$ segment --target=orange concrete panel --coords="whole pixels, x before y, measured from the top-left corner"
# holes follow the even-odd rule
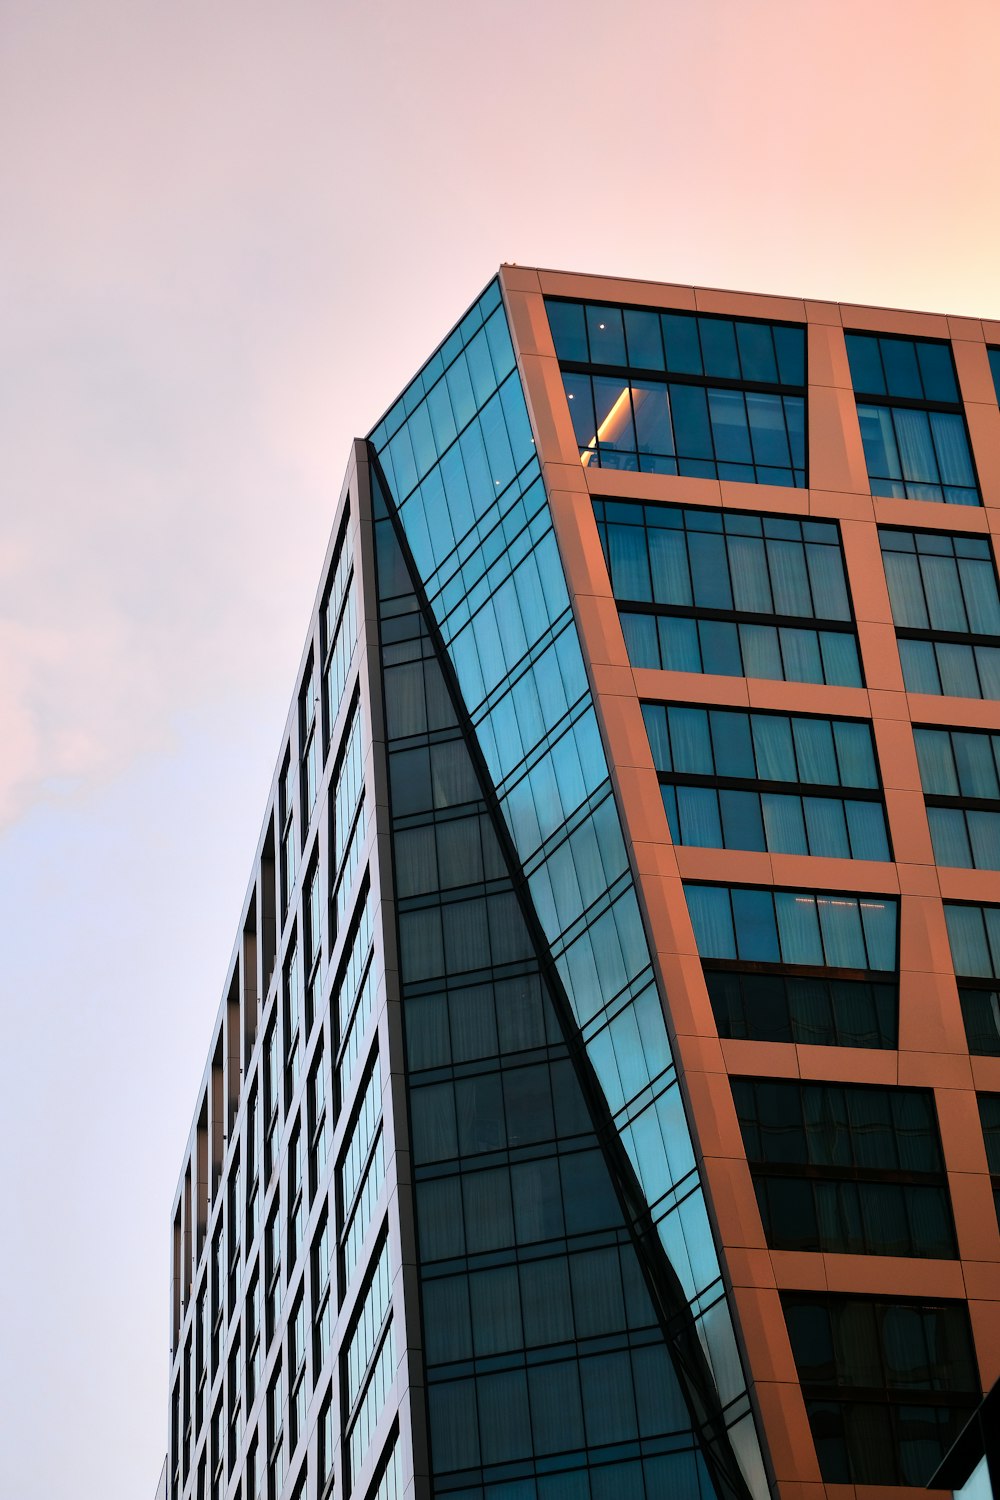
[[[936,866],[921,865],[913,865],[897,862],[896,867],[899,884],[900,894],[904,896],[909,895],[940,897],[940,891]]]
[[[830,1500],[829,1487],[820,1482],[811,1483],[785,1480],[780,1485],[780,1500]],[[853,1488],[850,1497],[845,1497],[845,1500],[854,1500]]]
[[[578,492],[559,490],[549,493],[550,509],[570,592],[612,598],[610,578],[593,515],[592,503],[584,485],[581,471],[581,488]]]
[[[904,691],[904,682],[894,626],[889,623],[877,622],[870,620],[858,620],[858,641],[865,679],[870,690],[897,692]],[[856,604],[859,596],[855,593]]]
[[[814,489],[810,494],[810,512],[814,517],[842,520],[858,520],[870,523],[874,520],[874,498],[868,493],[844,493]]]
[[[759,1287],[737,1289],[735,1293],[739,1322],[745,1341],[754,1382],[776,1382],[797,1381],[795,1366],[779,1296],[776,1290]]]
[[[613,762],[618,767],[632,766],[655,775],[652,756],[641,709],[633,688],[631,697],[602,697],[600,706],[607,740]]]
[[[686,1076],[685,1083],[689,1106],[696,1122],[700,1151],[707,1156],[729,1157],[745,1162],[745,1151],[728,1075],[724,1072],[691,1072]],[[722,1061],[721,1048],[718,1059]]]
[[[805,517],[809,514],[809,494],[807,490],[790,488],[785,486],[761,484],[722,479],[720,483],[722,504],[727,509],[749,511],[754,510]]]
[[[963,1055],[967,1050],[957,989],[954,979],[949,973],[909,973],[904,970],[900,980],[899,1029],[899,1049],[901,1053]]]
[[[899,888],[894,865],[886,862],[866,861],[787,854],[773,854],[771,858],[774,883],[778,885],[821,889],[895,893]]]
[[[960,521],[956,522],[956,506],[939,501],[886,497],[874,497],[875,520],[881,525],[915,528],[939,529],[949,531],[959,529],[969,532],[986,532],[986,520],[980,507],[962,506]]]
[[[985,343],[981,338],[977,342],[964,339],[955,339],[952,346],[962,401],[967,404],[976,402],[997,407],[997,397]]]
[[[909,720],[911,716],[909,700],[905,692],[900,691],[892,692],[880,689],[869,689],[868,694],[872,718]]]
[[[669,671],[635,667],[633,673],[637,693],[641,699],[664,700],[685,703],[699,703],[746,708],[749,704],[748,680],[743,678],[711,676],[706,674]]]
[[[950,337],[954,341],[970,341],[980,344],[984,342],[984,335],[982,322],[978,319],[949,315],[947,319]]]
[[[939,880],[943,899],[993,904],[1000,904],[1000,872],[961,869],[939,866]]]
[[[895,1051],[884,1049],[822,1046],[814,1044],[796,1044],[800,1076],[804,1079],[891,1086],[897,1083],[898,1055]]]
[[[726,1246],[724,1252],[725,1267],[731,1286],[771,1288],[775,1287],[775,1280],[770,1253],[766,1250]]]
[[[684,1033],[677,1036],[676,1061],[684,1072],[699,1072],[707,1074],[716,1074],[723,1078],[727,1076],[725,1063],[718,1035]]]
[[[499,269],[501,287],[504,293],[525,292],[533,292],[538,293],[540,289],[539,273],[535,268],[519,266],[504,262]]]
[[[677,939],[673,946],[672,951],[697,954],[691,921],[684,889],[675,862],[671,876],[661,879],[662,895],[670,916],[671,925]]]
[[[640,877],[647,875],[667,877],[680,887],[675,855],[673,846],[648,839],[632,840],[627,827],[624,832],[632,850],[634,866]],[[680,902],[683,906],[683,895]]]
[[[884,787],[922,793],[922,789],[913,735],[910,725],[897,719],[879,719],[874,720],[873,729],[881,777]]]
[[[573,429],[561,374],[557,363],[554,359],[526,353],[519,356],[519,367],[521,371],[538,454],[543,462],[554,461],[579,468],[579,449]]]
[[[972,403],[966,405],[966,416],[973,455],[985,504],[993,506],[1000,504],[1000,414],[995,396],[991,402],[982,404]]]
[[[807,713],[848,717],[865,718],[869,717],[869,703],[867,691],[862,688],[846,687],[751,678],[747,680],[750,707],[787,713]]]
[[[993,1302],[1000,1300],[1000,1248],[996,1257],[990,1262],[963,1261],[962,1266],[966,1296],[970,1301]]]
[[[984,338],[987,343],[993,345],[1000,344],[1000,321],[986,319],[980,320]]]
[[[761,852],[702,848],[690,846],[676,846],[679,871],[684,879],[730,883],[744,883],[768,885],[772,883],[771,856]]]
[[[588,595],[576,595],[574,602],[577,621],[584,643],[586,656],[593,662],[623,667],[630,665],[616,605],[610,597],[604,598]]]
[[[952,975],[951,952],[943,909],[940,900],[932,897],[909,896],[900,906],[900,971],[917,971],[920,977],[915,983],[925,987],[925,975]]]
[[[696,305],[699,311],[719,314],[729,317],[745,317],[779,321],[805,322],[805,303],[799,299],[717,289],[695,287]]]
[[[669,842],[670,837],[659,784],[649,756],[646,766],[620,765],[613,767],[613,774],[619,788],[625,820],[629,828],[644,833],[647,837],[653,834],[663,842]]]
[[[776,1479],[783,1489],[785,1482],[818,1484],[820,1480],[819,1466],[800,1388],[797,1381],[793,1384],[763,1382],[756,1385],[755,1391],[767,1437],[768,1447]]]
[[[766,1243],[749,1169],[746,1162],[723,1157],[705,1157],[703,1164],[703,1177],[723,1244],[766,1250]]]
[[[948,1170],[957,1173],[988,1173],[988,1166],[977,1102],[972,1090],[941,1089],[935,1093],[935,1104],[944,1157]]]
[[[989,1174],[983,1173],[948,1172],[948,1182],[960,1255],[964,1261],[987,1262],[997,1262],[1000,1277],[1000,1237]],[[1000,1283],[996,1294],[1000,1298]]]
[[[922,791],[887,787],[884,793],[894,859],[911,864],[933,864],[933,855],[924,799]]]
[[[537,275],[540,288],[544,295],[574,299],[695,310],[695,291],[693,287],[676,284],[661,284],[623,278],[613,278],[581,273],[572,273],[538,268]]]
[[[715,1023],[699,957],[667,949],[657,951],[657,962],[662,976],[666,1003],[666,1019],[672,1038],[683,1034],[700,1035],[712,1035],[715,1030]]]
[[[805,304],[806,316],[809,322],[834,326],[840,326],[842,322],[839,303],[806,299]]]
[[[819,1253],[771,1250],[770,1255],[776,1285],[783,1290],[827,1291],[827,1273],[824,1255]]]
[[[681,881],[676,875],[644,875],[641,884],[641,895],[647,909],[657,951],[666,954],[686,955],[693,960],[699,988],[704,989],[704,979]]]
[[[799,1076],[799,1061],[797,1049],[794,1044],[755,1041],[741,1038],[722,1038],[722,1050],[729,1074],[764,1077],[783,1077],[794,1078]],[[831,1052],[841,1049],[823,1049]]]
[[[977,1057],[972,1058],[973,1077],[976,1090],[980,1092],[1000,1092],[1000,1057]]]
[[[994,1300],[985,1301],[978,1300],[969,1302],[969,1311],[980,1374],[983,1391],[990,1390],[1000,1376],[1000,1301]]]
[[[931,725],[971,727],[1000,731],[1000,702],[995,701],[920,694],[908,694],[909,709],[914,722]]]
[[[532,292],[511,291],[505,298],[508,321],[514,347],[519,355],[539,355],[555,359],[555,348],[543,300],[537,289]]]
[[[853,392],[853,388],[843,332],[839,326],[811,323],[808,329],[808,341],[807,364],[809,385],[833,387]]]
[[[892,625],[892,613],[877,532],[870,522],[844,522],[841,529],[845,561],[851,586],[855,611],[858,620]]]
[[[901,1086],[955,1088],[970,1088],[972,1083],[971,1069],[968,1054],[915,1051],[908,1051],[901,1048],[899,1052],[898,1081]]]
[[[623,666],[614,666],[604,663],[590,663],[589,673],[595,694],[604,699],[623,699],[637,701],[634,679],[631,668]]]
[[[845,329],[852,331],[867,331],[899,334],[908,337],[945,339],[949,337],[947,316],[920,312],[845,304],[841,304],[841,315]]]
[[[809,484],[811,489],[870,494],[870,489],[854,396],[850,391],[828,386],[809,386],[807,418],[810,463]]]
[[[623,496],[648,503],[666,503],[678,505],[718,508],[721,503],[721,491],[719,481],[715,479],[629,472],[600,468],[588,465],[585,471],[589,488],[594,496],[617,498]]]
[[[854,1255],[825,1254],[830,1292],[857,1293],[874,1296],[927,1297],[964,1297],[964,1287],[961,1266],[958,1260],[938,1260],[870,1255],[866,1256]]]

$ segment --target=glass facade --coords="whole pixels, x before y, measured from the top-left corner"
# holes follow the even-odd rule
[[[805,485],[805,341],[802,327],[547,299],[546,307],[583,465],[801,487]]]
[[[971,1053],[990,1056],[1000,1056],[1000,907],[945,902],[944,909],[968,1046]]]
[[[863,682],[838,530],[834,523],[783,517],[612,501],[594,501],[595,515],[631,661],[634,666],[735,676],[855,686]]]
[[[895,1046],[897,1030],[897,902],[893,898],[686,883],[685,894],[720,1036],[824,1045],[885,1048]]]
[[[1000,402],[1000,349],[996,348],[990,348],[988,352],[989,363],[994,384],[994,388],[997,395],[998,402]]]
[[[782,1303],[824,1479],[831,1483],[924,1485],[960,1431],[980,1396],[967,1310],[963,1303],[784,1293]]]
[[[889,842],[870,727],[865,722],[644,703],[643,713],[674,843],[871,860],[888,860]]]
[[[1000,736],[984,732],[915,727],[914,736],[936,863],[942,866],[1000,870],[1000,781],[997,776]]]
[[[768,1244],[777,1249],[942,1258],[955,1257],[956,1245],[932,1094],[928,1091],[851,1086],[766,1079],[733,1079],[733,1092]]]
[[[950,348],[947,343],[849,332],[846,341],[872,494],[966,505],[981,504]]]
[[[906,688],[908,692],[990,699],[1000,698],[1000,594],[990,543],[985,537],[879,528],[879,537]]]
[[[486,986],[474,1003],[501,1015],[489,989],[511,963],[542,969],[573,1067],[557,1069],[558,1051],[519,1078],[456,1078],[411,1091],[415,1160],[427,1172],[483,1152],[504,1154],[483,1178],[450,1167],[424,1222],[464,1229],[465,1239],[436,1252],[451,1255],[617,1230],[635,1245],[661,1317],[688,1318],[687,1400],[714,1413],[701,1435],[716,1485],[760,1484],[762,1471],[733,1330],[615,805],[498,289],[492,288],[371,439],[388,485],[376,538],[386,700],[397,700],[389,758],[407,1047],[425,1045],[406,987],[431,986],[452,1041],[466,994]],[[637,1357],[625,1345],[591,1366],[578,1351],[568,1367],[528,1380],[528,1370],[431,1389],[431,1448],[436,1473],[478,1497],[496,1465],[539,1460],[535,1428],[598,1472],[614,1444],[675,1439],[690,1422],[676,1403],[644,1413],[642,1363],[652,1361],[668,1391],[661,1327],[648,1354]],[[469,1333],[523,1349],[524,1290],[508,1273],[505,1284],[521,1310],[505,1329]],[[578,1090],[598,1105],[599,1149],[586,1150]],[[640,1202],[656,1229],[652,1241],[622,1218],[622,1201]],[[512,892],[489,886],[504,873],[520,883],[532,928],[525,927]],[[542,998],[517,1003],[537,1037]],[[472,388],[475,369],[479,384],[472,406],[461,412],[453,392]],[[525,1140],[535,1158],[529,1165],[508,1154]],[[561,1135],[572,1120],[576,1148],[564,1149]],[[458,884],[480,871],[485,890]],[[455,682],[451,701],[437,675]]]
[[[990,1195],[1000,1204],[1000,903],[1000,737],[988,702],[1000,698],[1000,597],[989,530],[988,414],[969,408],[985,510],[964,515],[923,505],[919,530],[877,525],[868,495],[980,504],[946,322],[894,318],[895,334],[847,333],[825,306],[661,288],[663,307],[635,307],[636,286],[506,268],[353,454],[324,563],[173,1210],[167,1497],[176,1500],[764,1500],[801,1500],[802,1487],[925,1485],[980,1394],[974,1354],[991,1341],[988,1268],[1000,1259]],[[898,692],[879,593],[881,552],[907,692],[947,698],[938,708]],[[913,812],[911,732],[933,846]],[[845,479],[842,459],[861,437],[871,478]],[[805,322],[816,368],[808,465]],[[697,484],[703,478],[783,486],[780,493]],[[960,369],[974,380],[973,330],[964,324]]]

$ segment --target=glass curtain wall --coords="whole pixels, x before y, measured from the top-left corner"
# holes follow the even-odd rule
[[[418,576],[433,640],[414,651],[413,603],[388,607],[411,589],[403,555],[386,544],[388,519],[380,524],[378,554],[384,649],[407,652],[414,697],[401,726],[429,740],[400,748],[390,776],[395,819],[467,804],[475,792],[475,767],[458,730],[427,715],[447,715],[439,687],[426,688],[428,664],[438,643],[457,684],[459,712],[533,927],[535,953],[555,987],[577,1076],[599,1109],[606,1156],[634,1196],[634,1230],[646,1225],[645,1270],[651,1286],[665,1288],[665,1302],[685,1305],[697,1335],[694,1351],[711,1383],[697,1398],[721,1413],[729,1441],[710,1445],[715,1480],[760,1492],[764,1479],[748,1398],[623,840],[498,287],[494,283],[369,439],[390,492],[386,497]],[[497,920],[479,898],[447,916],[426,896],[416,911],[399,911],[403,983],[432,981],[440,994],[443,974],[463,973],[517,937],[513,919]],[[443,881],[439,834],[409,840],[425,853],[406,853],[399,880]],[[429,1126],[413,1116],[421,1150],[447,1151],[453,1142],[448,1092]],[[486,1140],[477,1149],[509,1149],[502,1132],[517,1115],[505,1102],[483,1113]],[[497,876],[496,856],[479,820],[479,860]],[[561,1200],[581,1206],[589,1194],[586,1175]],[[481,1111],[455,1102],[454,1131]],[[458,1416],[438,1419],[441,1434],[463,1428]],[[491,1195],[480,1210],[487,1219],[498,1208]],[[731,1451],[736,1450],[744,1479],[734,1477]]]

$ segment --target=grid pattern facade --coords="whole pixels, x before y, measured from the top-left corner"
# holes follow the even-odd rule
[[[430,1500],[657,1500],[661,1496],[840,1496],[849,1484],[871,1500],[923,1483],[1000,1368],[1000,602],[993,539],[1000,504],[997,324],[621,282],[506,267],[353,456],[338,510],[174,1208],[167,1492],[172,1500]]]

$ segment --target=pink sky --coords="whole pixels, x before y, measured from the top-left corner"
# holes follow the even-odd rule
[[[509,4],[227,0],[5,0],[0,16],[0,271],[5,312],[0,550],[0,879],[7,894],[0,1121],[9,1228],[0,1241],[0,1493],[24,1500],[152,1495],[166,1444],[168,1212],[349,440],[367,430],[502,260],[1000,317],[1000,109],[995,78],[1000,22],[996,0],[685,0],[614,6],[589,0],[515,0]]]

